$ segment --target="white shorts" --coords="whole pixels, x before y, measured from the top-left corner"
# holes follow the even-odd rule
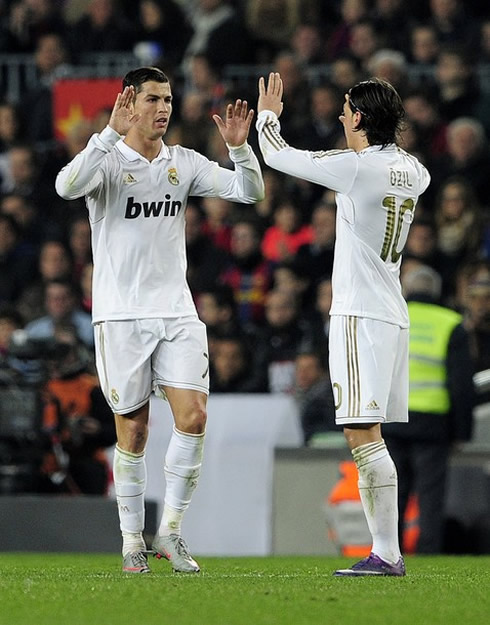
[[[336,406],[336,423],[340,425],[393,422],[408,422],[408,348],[409,330],[392,324],[367,318],[336,315],[331,317],[329,336],[329,359],[330,373]]]
[[[145,319],[122,321],[107,321],[94,324],[96,364],[102,390],[113,411],[119,414],[127,414],[143,406],[149,399],[152,391],[163,385],[179,388],[196,390],[208,394],[209,390],[209,362],[207,342],[206,327],[196,316],[165,319]]]

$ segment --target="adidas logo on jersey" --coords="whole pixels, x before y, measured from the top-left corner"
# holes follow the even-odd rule
[[[378,410],[380,409],[378,405],[375,400],[373,400],[366,406],[366,410]]]
[[[123,178],[123,184],[129,184],[136,183],[137,181],[131,173],[127,173]]]

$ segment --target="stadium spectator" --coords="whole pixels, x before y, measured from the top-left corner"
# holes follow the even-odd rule
[[[432,218],[423,214],[417,216],[412,225],[409,232],[404,250],[403,262],[409,259],[414,259],[427,265],[440,272],[440,261],[437,252],[437,231]]]
[[[360,81],[363,76],[362,71],[356,59],[348,55],[344,55],[334,59],[330,65],[330,79],[335,86],[343,93],[347,92],[350,87]]]
[[[444,521],[445,499],[450,453],[459,444],[470,439],[472,428],[472,412],[474,403],[473,368],[470,353],[468,335],[463,326],[462,315],[440,305],[441,279],[438,273],[424,265],[404,275],[402,287],[408,304],[410,322],[409,377],[409,423],[388,423],[383,426],[383,435],[397,468],[399,487],[399,500],[400,538],[403,530],[403,521],[410,494],[416,494],[419,508],[419,536],[416,548],[416,553],[429,554],[442,553],[444,545]]]
[[[79,284],[82,272],[86,264],[91,262],[92,258],[91,243],[91,234],[89,222],[85,213],[76,215],[70,221],[68,228],[68,245],[70,252],[70,256],[72,260],[72,277],[76,284]]]
[[[254,63],[254,51],[248,32],[235,8],[226,0],[198,0],[194,9],[190,15],[190,19],[193,32],[184,54],[184,68],[187,69],[188,62],[191,57],[197,54],[205,55],[213,66],[221,69],[226,63],[235,64]]]
[[[327,150],[337,147],[339,143],[343,138],[338,121],[338,112],[341,106],[342,98],[343,97],[337,87],[330,83],[324,82],[311,88],[311,98],[309,119],[301,126],[297,130],[294,138],[296,143],[300,148],[309,146],[312,150]]]
[[[310,66],[314,66],[320,64],[325,63],[326,59],[326,48],[322,26],[317,22],[302,22],[295,27],[291,40],[291,48],[296,57],[303,65]]]
[[[247,27],[252,38],[255,51],[255,62],[260,64],[265,63],[270,63],[279,52],[288,49],[291,45],[294,49],[300,46],[308,57],[312,49],[316,50],[318,43],[315,33],[304,31],[298,36],[303,24],[308,22],[313,23],[317,22],[317,8],[313,0],[250,0],[245,7],[245,18]],[[300,55],[303,61],[304,56]]]
[[[195,203],[188,203],[185,218],[186,223],[185,234],[187,257],[187,280],[192,293],[195,298],[203,291],[212,287],[216,281],[216,277],[220,275],[228,264],[230,258],[225,251],[215,246],[210,237],[203,233],[204,216],[200,208]]]
[[[93,313],[92,312],[92,290],[93,268],[93,262],[89,262],[84,265],[81,273],[80,280],[81,301],[80,304],[82,310],[89,314]]]
[[[211,289],[201,292],[197,299],[196,304],[200,319],[205,323],[207,331],[209,352],[211,359],[213,354],[215,341],[219,338],[225,336],[238,336],[244,331],[239,321],[237,311],[237,307],[232,289],[230,287],[222,285],[216,285]]]
[[[490,151],[482,124],[474,118],[468,117],[462,117],[453,121],[448,125],[447,132],[448,152],[433,162],[434,175],[432,192],[437,191],[446,178],[456,175],[466,179],[472,186],[480,203],[485,207],[488,199],[488,171],[490,171]]]
[[[474,369],[476,373],[490,370],[490,265],[488,261],[481,263],[479,267],[474,267],[469,277],[464,296],[464,324],[470,336],[470,348]],[[488,389],[479,393],[477,397],[477,404],[482,404],[490,402],[490,393]]]
[[[284,177],[279,173],[269,168],[265,168],[264,173],[265,195],[264,199],[256,204],[255,209],[256,213],[258,216],[263,230],[265,230],[271,223],[273,212],[275,207],[282,198],[284,194],[285,182]]]
[[[447,125],[441,118],[438,108],[437,99],[426,90],[422,89],[416,89],[409,92],[404,99],[404,106],[408,120],[414,125],[419,140],[418,143],[425,161],[432,163],[434,159],[447,153]]]
[[[446,179],[441,186],[435,207],[435,222],[437,229],[437,246],[441,276],[443,280],[443,291],[444,301],[453,301],[456,287],[455,280],[457,269],[478,255],[482,238],[482,210],[472,189],[465,179],[456,177]]]
[[[117,10],[114,0],[89,0],[85,13],[80,19],[75,22],[70,30],[69,39],[71,52],[75,60],[82,60],[84,54],[98,52],[129,51],[133,49],[135,30],[122,13]]]
[[[295,259],[298,264],[310,277],[312,284],[316,284],[319,279],[323,277],[331,276],[333,268],[333,264],[335,233],[336,207],[335,202],[328,202],[322,199],[314,208],[311,221],[311,225],[313,233],[312,240],[308,243],[302,245],[298,248]]]
[[[11,103],[7,102],[0,102],[0,154],[3,154],[12,145],[21,139],[21,132],[22,130],[19,117],[19,112],[17,107]]]
[[[40,219],[38,209],[33,203],[22,195],[14,193],[1,195],[0,204],[0,213],[12,216],[21,231],[21,247],[29,253],[37,250],[40,243],[45,237],[49,229],[55,231],[60,230],[59,224],[47,224]]]
[[[24,324],[22,317],[16,308],[16,307],[6,304],[0,306],[0,370],[6,365],[6,360],[10,347],[10,341],[14,331],[22,328]]]
[[[63,242],[56,240],[46,240],[41,245],[38,252],[37,261],[37,271],[34,278],[31,281],[22,291],[17,303],[18,308],[22,315],[26,323],[39,318],[46,314],[45,303],[45,292],[47,283],[52,280],[69,280],[72,278],[73,268],[72,260],[68,249]]]
[[[368,5],[366,0],[341,0],[339,8],[340,14],[340,19],[338,23],[331,33],[328,39],[328,53],[329,59],[333,61],[344,54],[348,54],[350,50],[350,44],[352,37],[352,32],[355,25],[368,16]]]
[[[212,356],[210,356],[210,391],[214,393],[258,393],[267,391],[266,376],[261,374],[253,360],[252,351],[253,347],[243,335],[236,336],[235,335],[216,337]]]
[[[31,254],[26,254],[22,247],[22,241],[20,228],[15,220],[12,216],[0,213],[0,304],[14,304],[21,293],[23,288],[30,282],[34,273],[35,263],[35,257]]]
[[[233,225],[231,237],[231,260],[229,264],[221,273],[218,281],[233,288],[235,300],[237,304],[240,323],[262,325],[264,318],[264,309],[266,295],[272,285],[272,266],[263,256],[260,249],[261,238],[255,224],[247,220],[242,220]]]
[[[133,51],[141,57],[142,62],[153,64],[163,63],[174,66],[180,64],[186,47],[190,38],[192,31],[185,15],[178,2],[171,0],[143,0],[139,3],[137,19],[138,21],[134,35],[135,46]]]
[[[308,119],[308,114],[310,107],[310,95],[308,85],[308,81],[305,69],[297,58],[290,51],[282,51],[274,58],[274,69],[284,77],[284,92],[289,104],[288,109],[284,114],[282,119],[283,129],[286,136],[296,136],[300,128],[304,126]]]
[[[257,361],[262,369],[267,372],[268,390],[272,393],[292,393],[294,388],[294,364],[296,355],[301,347],[307,331],[307,326],[304,320],[300,318],[298,301],[293,294],[274,289],[266,295],[265,310],[265,324],[259,331],[256,347]]]
[[[402,51],[406,49],[409,36],[410,27],[413,16],[404,0],[375,0],[374,5],[370,13],[370,18],[373,20],[377,30],[383,40],[384,45],[390,48]]]
[[[212,242],[214,246],[229,253],[231,249],[231,220],[234,210],[234,205],[230,202],[222,198],[207,197],[203,198],[202,205],[205,216],[202,225],[202,231]]]
[[[37,75],[37,85],[23,93],[21,104],[21,109],[26,138],[37,148],[48,148],[54,139],[52,89],[53,85],[56,81],[68,75],[69,69],[68,63],[69,57],[63,37],[58,33],[45,33],[37,41],[34,56]]]
[[[312,351],[316,351],[320,355],[325,366],[328,367],[329,353],[328,343],[330,327],[330,311],[332,303],[332,282],[331,277],[324,277],[314,284],[314,294],[312,310],[309,313],[307,319],[308,323],[307,330],[303,343],[306,348]]]
[[[478,30],[477,25],[471,14],[471,4],[457,0],[430,0],[430,10],[429,23],[435,28],[439,40],[442,44],[471,46],[473,42],[477,41],[478,35]]]
[[[204,94],[194,91],[190,91],[183,94],[180,109],[180,119],[169,134],[169,141],[171,144],[184,143],[192,149],[202,152],[206,150],[210,140],[210,135],[214,129],[210,125],[210,119],[207,108],[207,103]]]
[[[11,5],[8,26],[9,37],[8,38],[8,47],[5,52],[29,53],[33,52],[40,38],[49,33],[56,33],[60,34],[65,30],[65,25],[60,10],[60,5],[52,0],[18,0],[17,2],[9,3]]]
[[[392,84],[403,98],[410,88],[410,84],[406,59],[403,53],[397,50],[384,48],[378,50],[372,54],[367,63],[367,68],[370,75],[387,81]]]
[[[75,328],[78,339],[89,349],[94,349],[94,334],[91,317],[80,309],[77,299],[76,288],[70,281],[61,279],[54,279],[47,282],[45,286],[45,315],[32,321],[26,325],[25,329],[29,337],[42,339],[54,337],[57,326],[62,325],[71,325]]]
[[[478,55],[478,62],[482,64],[486,64],[490,63],[490,19],[485,19],[481,22],[480,29],[480,49]]]
[[[380,49],[382,42],[373,20],[365,19],[360,21],[352,26],[348,52],[353,56],[363,71],[369,74],[369,61],[376,51]]]
[[[298,407],[305,447],[318,445],[325,436],[335,432],[341,435],[343,429],[335,424],[335,409],[331,383],[323,358],[316,351],[300,351],[295,357],[295,379],[293,396]]]
[[[290,200],[284,200],[278,204],[273,213],[273,224],[265,232],[262,241],[261,248],[264,258],[272,262],[282,262],[290,260],[295,256],[300,246],[309,243],[313,240],[313,230],[310,224],[301,224],[301,214],[298,206]]]
[[[421,23],[422,24],[416,24],[411,28],[410,33],[409,61],[415,68],[419,72],[423,73],[419,78],[419,82],[427,80],[426,74],[432,73],[433,67],[435,65],[440,50],[440,46],[437,33],[433,25]]]
[[[188,59],[188,78],[187,91],[198,94],[201,98],[204,106],[205,117],[209,121],[213,114],[221,114],[225,106],[225,100],[227,93],[227,88],[220,76],[219,69],[203,54],[196,54]],[[213,125],[209,127],[213,130]]]
[[[435,79],[438,92],[439,108],[442,119],[447,122],[463,117],[476,117],[480,111],[479,107],[481,94],[477,77],[474,72],[472,60],[466,50],[456,48],[452,42],[449,47],[442,47],[438,55],[435,67]]]

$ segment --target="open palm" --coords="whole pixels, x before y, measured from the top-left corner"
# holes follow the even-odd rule
[[[218,115],[213,115],[213,118],[224,141],[229,145],[235,147],[242,145],[247,139],[254,113],[252,109],[248,110],[248,102],[237,99],[234,105],[230,104],[227,105],[225,118],[224,120]]]

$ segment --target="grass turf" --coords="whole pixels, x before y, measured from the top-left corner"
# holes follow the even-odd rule
[[[118,556],[101,554],[53,554],[1,553],[0,558],[0,625],[309,625],[393,624],[400,625],[459,625],[463,623],[482,625],[488,622],[490,579],[490,556],[427,557],[407,558],[407,576],[403,578],[337,578],[332,576],[332,570],[353,562],[339,558],[313,557],[225,558],[198,558],[203,569],[200,575],[173,575],[167,562],[151,560],[152,575],[127,575],[120,571],[121,561]]]

